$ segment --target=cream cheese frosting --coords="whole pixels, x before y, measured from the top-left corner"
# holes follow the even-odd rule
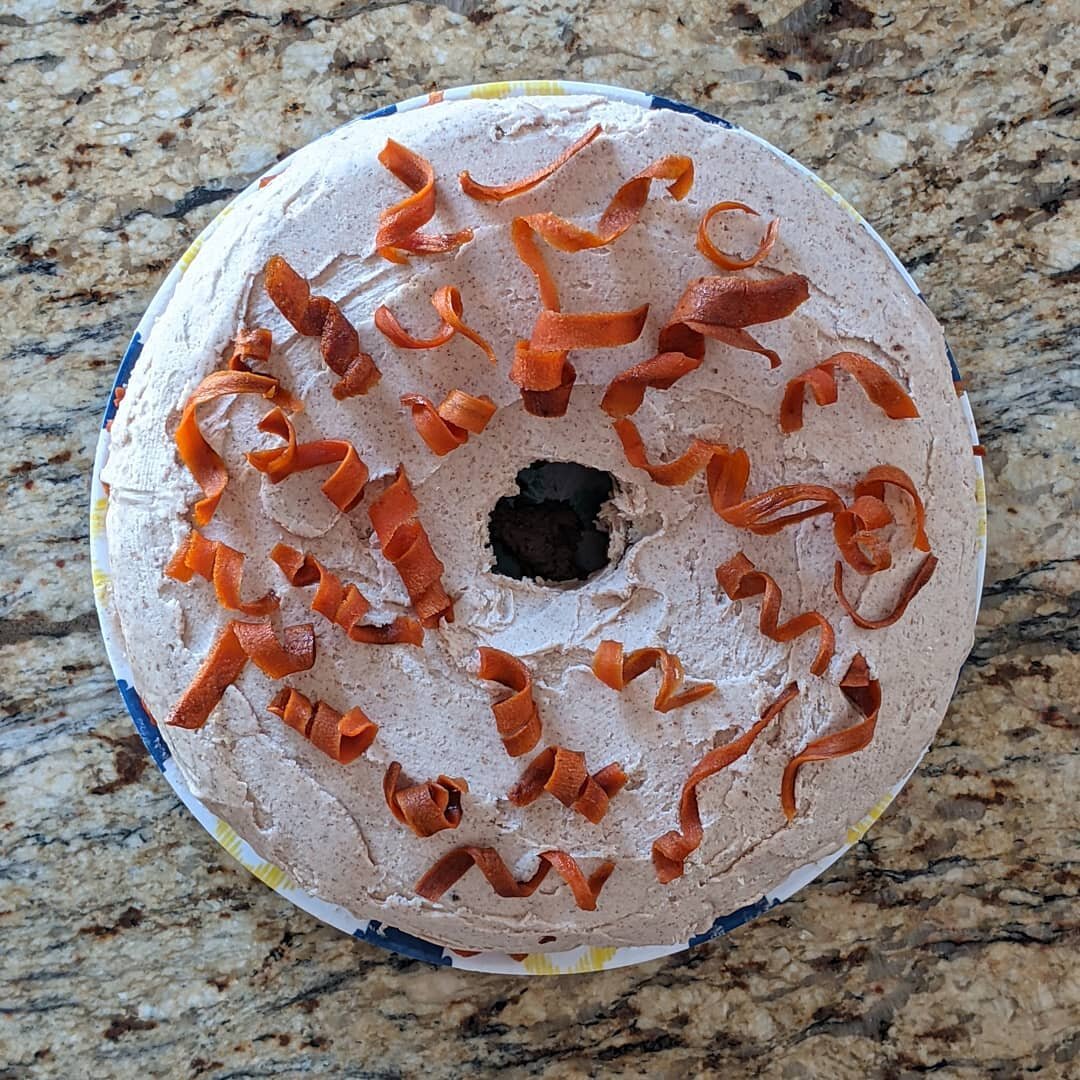
[[[314,668],[285,682],[342,710],[358,704],[381,728],[368,753],[347,767],[328,758],[265,709],[279,687],[250,664],[201,730],[160,729],[194,794],[304,888],[355,913],[457,948],[516,952],[684,941],[844,842],[846,831],[913,767],[941,720],[973,636],[976,578],[975,466],[937,322],[869,236],[817,186],[751,138],[688,115],[581,96],[454,102],[349,125],[293,155],[258,195],[239,203],[194,260],[149,336],[112,428],[107,526],[115,607],[140,696],[161,721],[188,685],[227,618],[206,582],[175,583],[162,570],[186,535],[199,490],[176,456],[172,435],[190,391],[221,363],[238,328],[264,326],[274,334],[268,370],[307,405],[295,419],[299,438],[348,438],[372,472],[364,503],[344,516],[318,490],[326,472],[299,474],[274,487],[244,462],[244,452],[273,442],[256,431],[264,400],[232,397],[200,409],[201,429],[229,466],[230,484],[206,535],[246,552],[244,595],[280,594],[280,625],[313,621],[319,650]],[[653,355],[657,334],[690,279],[717,271],[693,247],[697,221],[721,199],[746,201],[763,216],[727,215],[713,225],[720,247],[752,251],[766,219],[781,216],[779,241],[752,279],[796,271],[810,280],[810,299],[791,317],[753,330],[784,364],[711,342],[703,365],[666,392],[650,391],[635,418],[653,460],[679,455],[693,435],[747,448],[752,463],[749,492],[785,483],[825,483],[849,498],[854,482],[876,463],[907,470],[924,498],[937,573],[895,626],[866,632],[844,617],[831,588],[836,548],[827,516],[766,537],[731,528],[712,512],[701,478],[665,489],[629,465],[599,401],[613,375]],[[513,216],[544,210],[593,225],[619,185],[661,154],[690,154],[697,169],[691,194],[677,203],[656,183],[638,222],[610,247],[568,255],[544,250],[568,310],[620,310],[651,304],[645,331],[633,346],[574,353],[578,379],[567,416],[552,421],[527,415],[507,374],[515,340],[527,338],[539,305],[534,277],[516,258],[508,236]],[[289,588],[267,555],[279,540],[311,553],[372,601],[376,622],[409,611],[408,596],[372,534],[366,510],[401,462],[407,467],[457,618],[426,634],[423,647],[358,645],[309,609],[311,590]],[[487,517],[523,467],[540,460],[576,461],[613,474],[611,564],[581,585],[549,585],[495,574]],[[591,771],[617,760],[630,779],[597,826],[547,796],[521,809],[505,797],[529,759],[506,756],[489,705],[506,691],[476,678],[476,649],[485,644],[522,657],[531,668],[546,744],[583,751]],[[298,336],[265,295],[261,267],[278,253],[344,310],[383,374],[370,394],[339,402],[316,339]],[[416,897],[414,883],[443,853],[462,845],[494,846],[520,879],[535,871],[539,851],[563,848],[589,872],[607,858],[617,865],[593,912],[581,911],[556,873],[529,899],[501,899],[474,869],[434,904]],[[452,253],[392,265],[373,251],[379,212],[407,192],[376,159],[388,136],[426,157],[438,176],[438,211],[427,231],[475,230],[474,240]],[[891,422],[842,374],[837,404],[808,407],[802,430],[783,436],[777,418],[786,381],[843,348],[868,355],[909,389],[921,418]],[[652,840],[676,826],[681,785],[702,754],[742,734],[790,680],[802,691],[744,757],[697,788],[706,835],[678,881],[661,886],[650,861]],[[716,586],[715,567],[741,550],[783,587],[783,617],[817,607],[836,627],[837,652],[822,678],[808,674],[818,635],[778,645],[758,631],[759,600],[730,603]],[[859,719],[836,686],[857,651],[882,685],[883,703],[873,743],[853,756],[801,769],[796,820],[785,820],[778,793],[784,765],[813,739]],[[715,694],[664,715],[653,710],[656,676],[647,674],[616,695],[590,673],[591,656],[602,638],[674,651],[691,680],[714,680]],[[382,776],[393,759],[414,782],[448,774],[469,780],[461,826],[421,840],[392,819],[382,796]],[[408,392],[439,400],[455,387],[499,405],[486,431],[442,459],[423,445],[398,398]],[[495,346],[497,367],[461,336],[436,351],[398,350],[371,325],[380,303],[421,336],[438,325],[429,297],[446,283],[461,289],[465,319]],[[895,567],[867,579],[848,574],[849,595],[865,613],[886,612],[923,555],[911,549],[910,508],[898,499],[889,538]],[[597,122],[604,134],[537,189],[500,205],[481,205],[461,194],[458,171],[493,184],[532,173]]]

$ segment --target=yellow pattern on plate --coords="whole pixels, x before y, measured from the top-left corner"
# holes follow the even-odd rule
[[[860,840],[888,807],[893,799],[892,793],[886,793],[859,822],[847,829],[846,842],[849,846],[854,844]]]
[[[496,99],[508,97],[516,93],[542,95],[560,95],[566,92],[560,82],[547,80],[529,80],[525,81],[509,81],[486,84],[472,88],[470,94],[471,98]]]
[[[219,819],[216,822],[214,832],[215,838],[226,851],[257,878],[275,890],[283,888],[296,888],[295,884],[283,870],[266,861],[246,858],[245,843],[229,825]]]
[[[589,947],[582,957],[569,966],[560,966],[553,963],[546,954],[531,954],[525,957],[522,964],[526,971],[534,975],[578,974],[602,970],[615,955],[617,950],[613,947]]]

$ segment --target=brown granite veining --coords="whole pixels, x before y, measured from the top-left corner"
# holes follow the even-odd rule
[[[458,1076],[463,1075],[861,1077],[1075,1075],[1080,1067],[1079,813],[1080,757],[1078,394],[1077,30],[1068,2],[874,5],[847,0],[662,4],[532,2],[252,4],[9,0],[0,13],[0,150],[7,182],[0,194],[0,324],[5,345],[6,435],[0,450],[4,532],[0,556],[0,1077]],[[182,807],[134,740],[97,636],[87,560],[86,489],[101,410],[126,339],[165,271],[227,198],[273,161],[355,114],[440,85],[543,75],[615,82],[698,104],[749,127],[815,169],[863,211],[911,269],[945,328],[969,386],[987,455],[990,555],[979,637],[938,740],[905,792],[862,842],[815,885],[725,940],[646,966],[560,980],[525,980],[438,970],[353,942],[298,912],[233,863]]]

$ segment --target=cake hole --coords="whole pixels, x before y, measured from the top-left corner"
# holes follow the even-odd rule
[[[601,508],[612,497],[615,487],[612,474],[573,462],[538,461],[521,470],[516,479],[520,494],[499,499],[489,517],[489,540],[495,556],[494,572],[517,580],[530,579],[551,582],[580,582],[607,566],[609,561],[609,533],[607,524],[599,518]]]

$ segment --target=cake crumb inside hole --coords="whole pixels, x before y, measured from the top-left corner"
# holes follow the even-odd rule
[[[519,494],[500,498],[489,517],[489,538],[495,557],[494,572],[517,580],[531,579],[543,582],[581,582],[609,564],[609,525],[600,516],[601,509],[616,490],[612,474],[573,462],[538,461],[519,471],[516,478]]]

